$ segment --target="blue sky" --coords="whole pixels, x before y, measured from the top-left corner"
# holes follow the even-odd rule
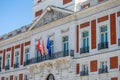
[[[0,36],[4,34],[12,31],[23,26],[31,23],[32,21],[33,15],[32,8],[33,4],[33,0],[1,0],[0,3]]]

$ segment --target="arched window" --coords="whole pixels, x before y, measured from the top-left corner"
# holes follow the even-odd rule
[[[54,76],[51,74],[47,77],[47,80],[55,80]]]

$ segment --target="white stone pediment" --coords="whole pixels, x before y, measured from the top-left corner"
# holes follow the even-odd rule
[[[57,7],[48,7],[42,14],[42,15],[37,18],[37,19],[32,25],[29,29],[30,30],[44,25],[54,21],[60,19],[69,15],[72,14],[72,11],[65,10]]]

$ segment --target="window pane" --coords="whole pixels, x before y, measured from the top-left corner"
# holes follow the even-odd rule
[[[105,42],[108,42],[108,34],[106,32],[105,37]]]
[[[67,45],[67,51],[69,47],[69,46],[68,42]]]
[[[86,47],[90,46],[89,45],[89,39],[87,37],[87,46]]]
[[[83,39],[83,47],[85,47],[86,41],[86,39]]]
[[[101,32],[103,32],[107,31],[107,26],[103,27],[101,27]]]
[[[54,53],[54,41],[52,39],[50,42],[51,53]]]
[[[37,57],[40,57],[40,53],[41,52],[37,51]]]
[[[104,41],[104,34],[101,34],[101,43],[105,42]]]
[[[84,32],[83,35],[83,37],[87,37],[88,36],[88,32]]]
[[[68,36],[64,37],[63,38],[63,49],[64,51],[68,50],[69,47],[68,42]]]

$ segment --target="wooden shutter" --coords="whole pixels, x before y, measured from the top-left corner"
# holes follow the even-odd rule
[[[68,3],[72,1],[73,0],[63,0],[63,5]]]
[[[90,62],[90,72],[96,72],[98,68],[97,64],[97,60],[94,60]]]
[[[14,45],[12,48],[12,52],[11,63],[11,67],[15,66],[14,65]]]
[[[118,68],[118,56],[114,56],[116,57],[110,57],[110,69],[113,69]]]
[[[23,61],[24,53],[24,44],[21,44],[21,49],[20,60],[20,65],[23,65]]]
[[[78,64],[80,63],[76,64],[76,74],[79,74],[80,72],[80,64]]]
[[[76,29],[76,53],[80,52],[79,51],[79,26],[77,24]]]
[[[19,80],[23,80],[23,74],[19,74]]]
[[[94,21],[91,21],[91,48],[94,49],[96,48],[96,20],[92,20]]]
[[[118,78],[116,77],[112,78],[110,79],[112,80],[118,80]]]
[[[5,57],[6,53],[5,55],[6,52],[4,48],[3,55],[3,65],[2,67],[4,70],[5,66]]]
[[[114,44],[116,44],[116,17],[115,13],[111,14],[110,15],[110,35],[111,45]]]
[[[13,80],[13,75],[11,75],[10,78],[10,80]]]

